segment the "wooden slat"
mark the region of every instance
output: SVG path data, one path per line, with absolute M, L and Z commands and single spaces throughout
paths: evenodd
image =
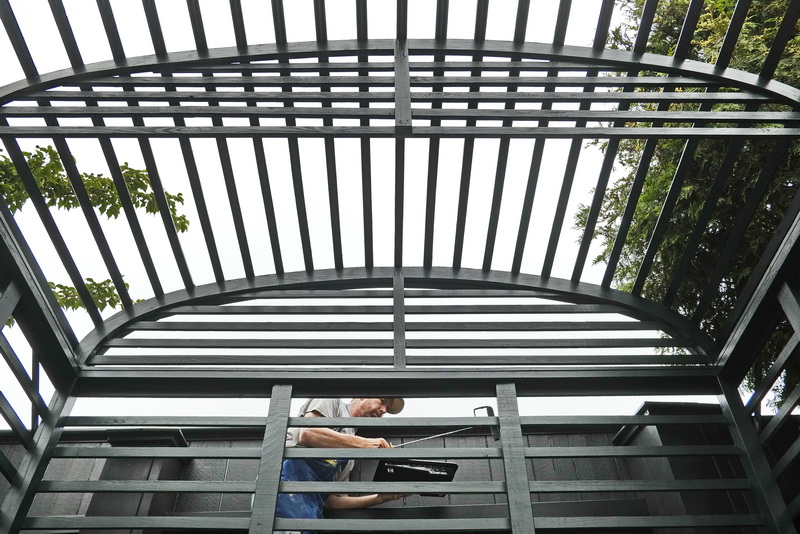
M 395 128 L 398 133 L 405 133 L 410 132 L 412 124 L 411 97 L 411 88 L 409 74 L 409 67 L 408 48 L 407 43 L 404 41 L 397 41 L 395 45 L 395 71 L 394 76 L 391 80 L 395 90 Z M 369 83 L 370 86 L 374 87 L 373 83 Z
M 166 347 L 185 348 L 224 348 L 229 347 L 248 348 L 283 349 L 289 348 L 300 349 L 324 349 L 331 348 L 350 349 L 371 348 L 375 349 L 382 348 L 391 349 L 393 345 L 393 339 L 271 339 L 150 339 L 124 338 L 108 340 L 106 347 L 117 347 L 158 348 Z
M 33 516 L 24 520 L 22 528 L 36 530 L 67 529 L 71 530 L 92 529 L 168 529 L 173 530 L 180 529 L 207 530 L 211 532 L 218 532 L 230 530 L 245 530 L 249 524 L 249 518 L 227 517 L 205 517 L 201 518 L 189 517 L 102 516 L 87 517 L 83 516 Z
M 270 62 L 217 64 L 201 67 L 194 65 L 178 65 L 167 67 L 154 66 L 151 72 L 190 73 L 277 73 L 288 71 L 293 73 L 318 72 L 323 69 L 333 72 L 353 72 L 362 70 L 368 72 L 392 72 L 394 68 L 393 61 L 366 61 L 338 61 L 334 63 L 322 63 L 310 61 L 288 63 L 285 66 L 274 61 Z M 585 62 L 564 60 L 514 61 L 498 57 L 498 61 L 415 61 L 410 63 L 410 70 L 427 72 L 436 69 L 452 72 L 468 72 L 473 70 L 491 72 L 506 72 L 512 69 L 528 72 L 565 71 L 571 73 L 594 70 L 616 74 L 622 70 L 619 66 L 608 65 L 604 66 Z
M 281 482 L 279 490 L 283 493 L 345 493 L 349 494 L 360 493 L 434 493 L 457 494 L 501 494 L 506 492 L 506 483 L 498 481 L 483 481 L 479 484 L 473 482 L 463 482 L 455 481 L 453 482 Z
M 509 511 L 512 533 L 534 532 L 533 514 L 531 503 L 529 486 L 524 449 L 524 444 L 517 401 L 516 386 L 512 383 L 505 383 L 496 385 L 500 437 L 503 454 L 503 466 L 506 483 L 506 495 L 509 506 Z
M 405 313 L 404 278 L 402 270 L 398 269 L 394 274 L 393 283 L 393 342 L 393 354 L 394 358 L 393 365 L 396 368 L 406 368 L 406 320 Z
M 125 86 L 140 87 L 161 87 L 168 85 L 179 87 L 279 87 L 288 84 L 298 87 L 356 87 L 364 84 L 374 87 L 394 87 L 397 92 L 398 83 L 404 83 L 396 77 L 405 71 L 406 84 L 415 87 L 427 87 L 438 85 L 445 87 L 462 87 L 476 84 L 482 87 L 504 87 L 508 86 L 531 87 L 590 87 L 619 88 L 708 87 L 719 82 L 687 77 L 644 76 L 517 76 L 515 68 L 508 68 L 512 75 L 506 76 L 409 76 L 408 60 L 402 60 L 402 50 L 395 52 L 395 76 L 349 76 L 345 75 L 331 76 L 222 76 L 137 76 L 128 78 L 113 76 L 87 78 L 81 81 L 88 84 L 105 87 Z M 318 68 L 320 72 L 329 70 L 327 64 Z M 438 63 L 434 68 L 438 70 Z
M 247 365 L 279 365 L 284 367 L 295 366 L 317 366 L 322 365 L 331 366 L 392 366 L 394 361 L 392 356 L 387 350 L 387 354 L 331 355 L 310 355 L 294 354 L 272 355 L 237 355 L 233 354 L 211 355 L 186 354 L 152 355 L 100 355 L 94 356 L 88 361 L 88 365 L 123 365 L 146 366 L 173 365 L 228 365 L 232 366 Z
M 582 102 L 599 103 L 658 103 L 665 102 L 698 103 L 707 102 L 744 104 L 754 102 L 768 103 L 773 100 L 765 96 L 748 92 L 690 92 L 674 93 L 652 92 L 616 93 L 558 92 L 554 93 L 534 92 L 519 92 L 510 94 L 503 92 L 415 92 L 411 94 L 413 102 L 433 102 L 466 103 L 474 102 L 503 103 L 512 101 L 520 103 L 555 102 L 578 103 Z M 329 93 L 307 92 L 294 92 L 290 93 L 266 91 L 253 93 L 239 92 L 211 93 L 205 92 L 187 92 L 184 101 L 189 102 L 268 102 L 285 103 L 308 102 L 395 102 L 395 92 L 335 92 Z M 180 98 L 181 93 L 167 93 L 160 91 L 86 91 L 60 90 L 56 91 L 32 91 L 19 100 L 76 101 L 96 100 L 117 102 L 132 99 L 139 101 L 166 102 L 173 98 Z
M 795 465 L 800 457 L 800 438 L 797 438 L 775 464 L 772 470 L 773 475 L 776 479 L 781 476 L 791 467 Z
M 147 369 L 119 366 L 112 369 L 84 368 L 75 393 L 85 396 L 185 396 L 201 390 L 209 394 L 221 396 L 260 397 L 266 389 L 276 384 L 292 384 L 297 396 L 341 397 L 350 395 L 379 396 L 390 390 L 405 396 L 488 396 L 495 383 L 514 380 L 521 395 L 575 395 L 577 391 L 585 395 L 615 395 L 622 390 L 631 395 L 712 395 L 716 393 L 716 370 L 707 366 L 685 367 L 659 367 L 651 369 L 633 366 L 612 368 L 582 367 L 540 369 L 495 369 L 453 368 L 392 370 L 351 367 L 346 369 L 233 369 L 226 371 L 224 380 L 220 380 L 220 371 L 212 369 Z
M 262 355 L 258 354 L 194 354 L 169 352 L 169 354 L 106 354 L 93 356 L 87 363 L 91 365 L 131 365 L 135 366 L 184 365 L 280 365 L 285 367 L 322 365 L 331 366 L 393 366 L 394 358 L 392 354 L 301 354 L 295 353 Z M 698 355 L 626 355 L 590 354 L 581 355 L 556 353 L 528 355 L 500 354 L 483 355 L 467 354 L 448 354 L 420 355 L 412 353 L 405 355 L 409 366 L 448 366 L 462 368 L 478 365 L 490 365 L 496 368 L 506 366 L 568 366 L 609 365 L 632 366 L 637 365 L 664 366 L 708 364 L 707 357 Z
M 777 532 L 791 532 L 794 528 L 787 512 L 786 503 L 776 481 L 772 476 L 770 465 L 762 448 L 749 414 L 745 412 L 738 390 L 738 382 L 734 384 L 721 378 L 719 382 L 721 391 L 719 398 L 721 409 L 731 428 L 731 436 L 735 445 L 741 452 L 741 459 L 745 474 L 753 486 L 753 494 L 764 515 L 767 528 Z
M 63 267 L 67 273 L 93 323 L 97 325 L 103 321 L 99 311 L 86 286 L 84 279 L 48 206 L 46 201 L 39 188 L 23 153 L 16 139 L 12 137 L 3 137 L 2 141 L 12 161 L 34 207 L 57 253 Z M 15 130 L 8 127 L 4 119 L 0 118 L 0 130 L 6 129 Z
M 800 336 L 794 333 L 770 367 L 766 372 L 745 406 L 749 413 L 754 412 L 772 388 L 772 386 L 778 378 L 789 361 L 797 356 L 800 352 Z
M 63 458 L 169 458 L 192 459 L 257 459 L 261 457 L 262 449 L 253 447 L 90 447 L 60 446 L 55 449 L 54 457 Z M 330 449 L 297 447 L 286 449 L 282 456 L 286 458 L 321 458 L 331 456 L 339 458 L 370 459 L 395 458 L 399 459 L 422 458 L 472 459 L 502 458 L 501 450 L 497 448 L 448 448 L 444 449 L 401 448 L 380 450 L 376 449 Z
M 0 3 L 0 18 L 22 69 L 26 77 L 31 78 L 37 76 L 38 72 L 31 55 L 26 42 L 17 22 L 15 15 L 8 0 L 2 0 Z
M 777 414 L 773 416 L 765 428 L 760 432 L 759 437 L 760 442 L 764 445 L 788 422 L 792 420 L 791 414 L 800 402 L 800 385 L 796 385 L 789 391 L 788 391 Z
M 62 432 L 57 423 L 61 414 L 68 414 L 76 399 L 56 392 L 50 404 L 50 412 L 45 416 L 34 437 L 33 446 L 17 465 L 18 476 L 10 488 L 0 507 L 0 532 L 18 532 L 37 493 L 39 485 L 49 464 L 50 459 Z
M 795 27 L 800 15 L 800 0 L 792 0 L 786 8 L 783 19 L 766 57 L 760 73 L 760 76 L 766 79 L 772 78 L 779 63 L 783 57 L 783 53 L 790 40 L 795 36 Z
M 181 321 L 141 321 L 130 325 L 130 330 L 159 331 L 244 331 L 251 332 L 274 331 L 283 331 L 287 332 L 296 331 L 306 332 L 311 331 L 338 331 L 351 332 L 355 331 L 370 332 L 377 331 L 392 332 L 392 322 L 276 322 L 215 322 L 201 321 L 197 322 Z
M 70 481 L 58 480 L 43 480 L 38 487 L 38 493 L 177 493 L 254 493 L 257 481 L 200 481 L 126 480 L 74 480 Z
M 414 119 L 439 120 L 487 120 L 591 122 L 622 121 L 626 122 L 693 123 L 701 124 L 734 122 L 744 124 L 759 123 L 787 123 L 800 121 L 800 113 L 795 112 L 745 111 L 652 111 L 630 110 L 626 111 L 602 110 L 504 109 L 500 110 L 478 109 L 435 109 L 415 109 L 411 111 Z M 0 108 L 0 115 L 11 118 L 27 117 L 104 118 L 134 117 L 155 118 L 182 117 L 239 118 L 312 118 L 335 119 L 390 119 L 395 116 L 391 109 L 380 108 L 312 107 L 289 108 L 268 106 L 165 106 L 113 106 L 91 107 L 60 106 L 50 107 L 16 106 Z M 438 105 L 442 102 L 432 102 Z
M 274 386 L 272 390 L 269 409 L 262 446 L 253 502 L 249 530 L 251 534 L 258 534 L 265 531 L 269 533 L 273 528 L 277 495 L 280 482 L 280 477 L 286 432 L 292 394 L 291 386 Z
M 238 338 L 205 338 L 199 339 L 177 338 L 160 339 L 126 338 L 108 340 L 104 347 L 131 348 L 249 348 L 272 349 L 368 349 L 394 348 L 396 344 L 394 339 L 244 339 Z M 577 339 L 407 339 L 404 346 L 410 349 L 516 349 L 522 348 L 539 349 L 568 348 L 582 348 L 683 347 L 689 345 L 684 341 L 658 338 L 644 339 L 633 338 L 627 339 L 605 339 L 575 338 Z
M 380 138 L 395 138 L 394 129 L 390 127 L 361 127 L 289 126 L 285 127 L 267 126 L 197 126 L 185 127 L 115 126 L 93 127 L 71 126 L 0 126 L 0 137 L 33 138 L 61 136 L 65 138 L 179 138 L 183 137 L 206 138 L 224 135 L 230 138 L 253 137 L 276 138 L 358 138 L 364 136 Z M 700 137 L 704 138 L 741 140 L 746 139 L 794 138 L 800 137 L 800 128 L 760 128 L 756 129 L 732 127 L 704 128 L 669 127 L 612 127 L 608 128 L 590 127 L 578 130 L 571 127 L 515 127 L 511 128 L 446 126 L 442 127 L 415 127 L 409 136 L 415 138 L 426 138 L 430 137 L 453 138 L 473 137 L 477 138 L 568 139 L 578 138 L 587 139 L 686 139 Z M 152 178 L 152 169 L 147 169 Z
M 758 218 L 757 212 L 760 207 L 769 187 L 777 177 L 792 142 L 787 139 L 778 141 L 767 156 L 757 180 L 751 181 L 752 187 L 747 195 L 745 203 L 738 208 L 736 218 L 731 226 L 730 222 L 726 230 L 730 233 L 723 249 L 717 253 L 716 264 L 704 288 L 697 306 L 692 315 L 692 319 L 700 323 L 712 306 L 712 302 L 720 295 L 720 285 L 736 255 L 738 254 L 748 228 L 754 220 Z
M 595 425 L 608 424 L 631 425 L 681 425 L 704 424 L 726 424 L 726 419 L 720 415 L 710 414 L 706 415 L 638 415 L 624 416 L 618 415 L 596 416 L 522 416 L 522 423 L 524 427 L 544 427 L 558 425 Z
M 421 349 L 478 349 L 501 348 L 513 349 L 524 348 L 611 348 L 634 347 L 676 347 L 689 346 L 685 341 L 659 338 L 641 339 L 636 338 L 624 339 L 620 338 L 614 339 L 599 338 L 601 339 L 581 338 L 577 339 L 410 339 L 406 342 L 408 348 Z
M 259 459 L 261 455 L 261 448 L 249 447 L 207 447 L 201 446 L 181 447 L 86 447 L 61 445 L 55 448 L 53 458 L 169 458 L 192 459 L 216 459 L 220 458 L 235 459 Z
M 457 532 L 472 531 L 483 532 L 506 531 L 509 527 L 510 523 L 507 518 L 472 518 L 470 519 L 392 519 L 382 520 L 378 523 L 372 520 L 344 519 L 276 519 L 275 526 L 283 531 L 295 531 L 311 529 L 329 532 L 374 532 L 377 525 L 381 532 L 426 532 L 453 531 Z
M 115 427 L 119 426 L 166 427 L 174 426 L 183 427 L 263 427 L 266 423 L 266 417 L 180 416 L 114 417 L 86 416 L 70 416 L 60 419 L 59 425 L 65 427 Z M 346 426 L 363 428 L 370 427 L 399 427 L 404 428 L 453 426 L 458 427 L 482 425 L 497 425 L 497 419 L 468 417 L 454 418 L 401 418 L 397 417 L 381 419 L 365 418 L 327 418 L 323 421 L 318 421 L 314 418 L 290 417 L 288 426 L 297 427 L 333 427 Z
M 723 515 L 699 515 L 632 517 L 628 516 L 614 517 L 592 517 L 570 518 L 540 517 L 535 519 L 536 527 L 551 529 L 572 529 L 581 528 L 618 530 L 623 529 L 650 529 L 654 528 L 729 527 L 759 526 L 765 524 L 761 515 L 751 514 Z
M 661 302 L 669 308 L 677 295 L 681 285 L 684 281 L 694 260 L 697 250 L 701 245 L 703 236 L 714 213 L 718 202 L 724 192 L 738 160 L 745 145 L 746 140 L 742 138 L 732 140 L 727 147 L 712 183 L 709 187 L 701 211 L 695 218 L 694 225 L 685 245 L 684 251 L 673 271 L 670 283 Z
M 0 293 L 0 325 L 5 325 L 12 316 L 13 312 L 20 300 L 21 295 L 17 286 L 13 280 L 10 280 L 2 289 L 2 293 Z
M 17 413 L 8 401 L 4 394 L 0 391 L 0 415 L 6 422 L 17 439 L 28 449 L 32 446 L 32 435 L 31 431 L 27 429 Z
M 727 491 L 751 489 L 751 483 L 746 479 L 684 479 L 680 480 L 610 480 L 532 481 L 528 485 L 530 493 L 561 493 L 652 492 L 675 491 Z M 492 494 L 506 493 L 506 482 L 483 481 L 479 484 L 471 482 L 281 482 L 281 492 L 296 493 L 373 493 L 378 492 L 397 493 Z M 70 488 L 78 488 L 87 482 L 68 483 Z M 152 487 L 158 484 L 149 482 Z M 528 504 L 527 491 L 524 491 Z M 220 484 L 238 484 L 236 483 L 216 483 Z M 128 484 L 137 484 L 133 481 Z
M 535 314 L 563 314 L 624 313 L 628 310 L 613 304 L 562 304 L 520 305 L 510 304 L 472 305 L 406 305 L 406 314 L 428 314 L 440 316 L 447 314 L 512 314 L 516 313 Z M 312 306 L 308 305 L 294 306 L 256 306 L 240 305 L 222 306 L 189 305 L 169 308 L 169 314 L 210 314 L 214 315 L 243 314 L 251 315 L 266 314 L 334 314 L 338 315 L 383 314 L 393 314 L 392 306 L 373 305 L 349 306 Z
M 401 269 L 403 265 L 403 258 L 405 215 L 405 157 L 406 149 L 405 139 L 401 137 L 397 137 L 394 143 L 395 147 L 394 184 L 394 269 Z M 397 130 L 397 124 L 394 129 Z
M 216 531 L 246 529 L 249 520 L 245 517 L 118 517 L 111 516 L 85 517 L 56 516 L 52 517 L 40 516 L 26 519 L 22 528 L 36 530 L 61 529 L 111 529 L 116 528 L 139 529 L 185 529 Z M 306 520 L 278 518 L 275 522 L 275 527 L 282 530 L 313 529 L 335 532 L 373 532 L 378 524 L 382 532 L 399 532 L 422 531 L 430 532 L 465 531 L 484 532 L 509 529 L 509 520 L 505 518 L 433 519 L 393 519 L 381 520 L 376 525 L 375 520 L 342 519 Z M 669 528 L 755 526 L 764 524 L 758 515 L 711 515 L 706 516 L 612 517 L 557 518 L 541 517 L 535 518 L 535 525 L 540 528 L 552 529 L 599 528 Z
M 40 393 L 36 383 L 28 374 L 25 368 L 13 349 L 5 337 L 4 334 L 0 333 L 0 353 L 14 376 L 14 377 L 25 393 L 35 410 L 40 416 L 44 416 L 48 411 L 47 405 Z M 35 362 L 34 369 L 38 366 L 38 362 Z
M 722 445 L 712 446 L 705 445 L 691 446 L 635 446 L 555 447 L 525 447 L 525 458 L 601 458 L 624 457 L 663 457 L 723 455 L 728 456 L 737 456 L 739 451 L 733 446 Z
M 0 472 L 7 481 L 11 483 L 17 475 L 17 471 L 14 465 L 2 451 L 0 451 Z

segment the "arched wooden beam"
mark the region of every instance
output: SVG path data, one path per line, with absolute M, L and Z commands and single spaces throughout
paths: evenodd
M 646 53 L 640 54 L 619 50 L 596 50 L 586 47 L 564 46 L 536 43 L 515 43 L 503 41 L 489 41 L 477 42 L 472 40 L 454 39 L 444 41 L 408 40 L 409 53 L 424 55 L 442 54 L 471 55 L 580 62 L 600 67 L 606 66 L 625 71 L 632 69 L 656 71 L 676 75 L 687 76 L 753 91 L 794 107 L 800 102 L 800 90 L 779 82 L 735 69 L 726 68 L 691 60 L 677 60 L 672 57 Z M 208 66 L 233 62 L 316 57 L 323 53 L 329 56 L 355 56 L 361 53 L 390 56 L 394 54 L 394 40 L 361 40 L 293 43 L 279 46 L 275 44 L 252 45 L 242 48 L 228 47 L 201 52 L 193 51 L 130 58 L 123 61 L 105 61 L 78 68 L 69 68 L 19 81 L 0 88 L 0 105 L 22 98 L 33 91 L 86 82 L 97 76 L 127 74 L 150 71 L 168 66 L 175 68 L 200 64 Z
M 442 289 L 455 288 L 534 289 L 547 291 L 560 300 L 611 304 L 620 307 L 623 313 L 640 320 L 658 321 L 666 332 L 691 341 L 697 351 L 713 361 L 718 353 L 718 349 L 710 338 L 688 319 L 657 303 L 620 291 L 582 282 L 505 272 L 468 269 L 405 267 L 403 271 L 406 287 L 420 287 Z M 339 289 L 373 287 L 392 287 L 394 269 L 390 267 L 378 267 L 370 269 L 361 267 L 338 270 L 332 269 L 259 276 L 251 280 L 243 279 L 214 283 L 174 292 L 136 304 L 131 308 L 118 313 L 93 330 L 80 344 L 81 363 L 85 363 L 107 339 L 114 337 L 129 324 L 177 306 L 200 304 L 205 300 L 263 289 Z

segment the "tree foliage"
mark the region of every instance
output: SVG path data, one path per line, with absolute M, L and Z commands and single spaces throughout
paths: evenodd
M 701 321 L 701 327 L 716 339 L 722 334 L 726 319 L 797 190 L 800 179 L 800 143 L 794 142 L 770 185 L 754 218 L 748 226 L 742 243 L 719 286 L 719 290 Z M 774 146 L 771 141 L 747 141 L 738 153 L 735 166 L 705 230 L 700 246 L 687 274 L 680 282 L 680 288 L 672 306 L 683 314 L 692 316 L 699 306 L 698 296 L 703 293 L 736 219 Z M 706 139 L 699 143 L 668 224 L 667 230 L 643 289 L 645 297 L 661 302 L 667 292 L 690 235 L 707 199 L 707 194 L 729 147 L 730 141 Z M 658 142 L 614 277 L 616 288 L 631 290 L 685 146 L 685 141 L 669 139 Z M 638 138 L 621 141 L 616 161 L 625 171 L 606 191 L 594 237 L 600 240 L 602 248 L 594 263 L 608 262 L 645 143 Z M 754 0 L 729 66 L 753 73 L 759 73 L 787 8 L 788 0 Z M 705 4 L 688 57 L 708 62 L 716 62 L 735 4 L 735 0 L 709 0 Z M 676 47 L 689 0 L 660 1 L 647 48 L 648 52 L 671 55 Z M 611 47 L 632 50 L 643 0 L 626 0 L 623 6 L 624 21 L 612 31 Z M 796 87 L 800 85 L 800 38 L 790 42 L 774 75 L 775 79 Z M 774 337 L 765 351 L 767 363 L 773 360 L 787 338 L 785 333 Z M 575 216 L 576 228 L 585 228 L 589 207 L 583 205 Z M 671 104 L 671 111 L 698 109 L 694 104 Z M 741 105 L 718 105 L 714 110 L 739 110 Z M 761 110 L 786 110 L 780 106 L 769 105 Z M 631 109 L 655 109 L 643 103 Z
M 29 168 L 47 206 L 70 211 L 81 206 L 56 149 L 50 146 L 43 147 L 37 146 L 34 152 L 23 152 Z M 100 174 L 82 173 L 80 177 L 93 207 L 108 218 L 118 218 L 123 208 L 122 201 L 112 178 Z M 119 167 L 131 202 L 136 209 L 143 209 L 146 213 L 155 214 L 160 211 L 147 171 L 130 167 L 127 162 Z M 0 193 L 13 214 L 22 209 L 29 199 L 29 194 L 12 161 L 0 153 Z M 84 281 L 88 290 L 99 309 L 118 307 L 121 301 L 111 279 L 96 281 L 90 277 Z M 65 309 L 77 309 L 85 307 L 76 289 L 71 286 L 48 282 L 60 305 Z M 185 232 L 190 224 L 188 218 L 179 212 L 179 207 L 185 203 L 181 193 L 174 194 L 164 191 L 176 229 L 180 232 Z
M 43 147 L 37 146 L 33 153 L 23 152 L 33 176 L 48 206 L 67 210 L 78 208 L 80 204 L 56 150 L 52 146 Z M 93 206 L 109 218 L 117 218 L 123 209 L 122 202 L 112 179 L 101 174 L 81 173 L 81 179 Z M 134 208 L 144 209 L 146 213 L 156 214 L 160 211 L 146 171 L 132 168 L 127 162 L 119 166 Z M 30 197 L 10 158 L 0 155 L 0 193 L 5 199 L 12 213 L 20 210 Z M 181 192 L 176 195 L 164 192 L 177 230 L 184 233 L 188 228 L 189 222 L 186 216 L 178 213 L 178 205 L 185 203 Z

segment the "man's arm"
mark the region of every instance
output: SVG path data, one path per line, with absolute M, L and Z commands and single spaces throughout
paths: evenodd
M 337 432 L 329 428 L 321 427 L 315 428 L 302 428 L 299 435 L 299 443 L 304 446 L 309 447 L 334 448 L 391 448 L 391 446 L 384 438 L 366 438 Z M 305 414 L 305 417 L 323 417 L 322 415 L 314 411 Z
M 325 507 L 329 509 L 353 509 L 364 508 L 387 502 L 405 497 L 408 494 L 377 494 L 358 496 L 353 496 L 330 494 L 325 503 Z

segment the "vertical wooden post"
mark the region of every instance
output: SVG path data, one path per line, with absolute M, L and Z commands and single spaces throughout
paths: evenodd
M 518 407 L 515 383 L 505 383 L 496 385 L 499 423 L 511 527 L 513 533 L 524 534 L 531 534 L 535 532 L 529 484 L 524 453 L 524 444 Z
M 264 436 L 254 499 L 253 503 L 249 534 L 272 534 L 274 526 L 274 518 L 282 464 L 286 433 L 291 402 L 291 385 L 277 385 L 272 388 L 269 410 Z
M 771 471 L 770 467 L 760 443 L 754 427 L 742 403 L 736 386 L 724 379 L 720 379 L 720 387 L 722 392 L 718 397 L 723 414 L 728 420 L 735 445 L 740 451 L 742 462 L 748 478 L 753 484 L 753 490 L 770 532 L 778 534 L 797 534 L 783 498 Z
M 394 323 L 393 327 L 394 347 L 394 368 L 401 369 L 406 367 L 405 319 L 404 302 L 404 277 L 402 269 L 395 269 L 393 280 L 393 311 Z

